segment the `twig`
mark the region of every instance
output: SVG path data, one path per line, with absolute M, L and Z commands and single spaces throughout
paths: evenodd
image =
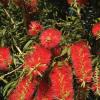
M 21 68 L 22 66 L 23 65 L 20 66 L 14 70 L 10 72 L 8 72 L 8 73 L 1 76 L 0 77 L 1 78 L 3 78 L 15 72 Z
M 19 47 L 17 46 L 15 46 L 17 50 L 18 50 L 20 54 L 23 54 Z
M 8 83 L 7 80 L 5 80 L 1 75 L 0 80 L 1 80 L 5 83 L 7 84 Z
M 9 82 L 3 78 L 13 73 L 18 70 L 22 67 L 22 65 L 20 66 L 14 70 L 10 72 L 8 72 L 8 73 L 1 76 L 0 75 L 0 80 L 1 80 L 5 83 L 7 84 Z

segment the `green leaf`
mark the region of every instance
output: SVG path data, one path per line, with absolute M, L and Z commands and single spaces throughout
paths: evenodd
M 34 40 L 30 40 L 24 45 L 23 50 L 23 51 L 27 50 L 27 49 L 29 46 L 33 41 Z
M 60 56 L 62 56 L 66 54 L 68 50 L 68 48 L 66 46 L 62 51 Z
M 66 54 L 70 55 L 70 48 L 69 47 L 65 47 L 62 51 L 61 55 L 59 56 L 62 56 Z
M 3 94 L 4 96 L 7 95 L 7 94 L 10 88 L 11 89 L 12 89 L 16 86 L 17 82 L 18 81 L 15 81 L 11 82 L 4 87 L 4 91 Z

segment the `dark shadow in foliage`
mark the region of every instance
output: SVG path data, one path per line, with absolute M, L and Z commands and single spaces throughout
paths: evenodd
M 85 29 L 86 34 L 87 33 L 91 32 L 91 28 L 93 23 L 94 23 L 94 19 L 98 18 L 99 16 L 100 18 L 100 3 L 99 5 L 100 1 L 100 0 L 89 0 L 89 4 L 87 5 L 86 6 L 82 11 L 81 13 L 82 15 L 82 19 L 84 23 Z
M 66 18 L 67 10 L 68 7 L 67 0 L 46 0 L 49 1 L 51 3 L 52 3 L 53 6 L 57 7 L 59 11 L 58 12 L 58 16 L 63 19 L 65 19 Z
M 96 97 L 93 92 L 93 90 L 92 92 L 90 89 L 89 94 L 86 100 L 100 100 L 100 97 Z
M 2 94 L 0 92 L 0 100 L 4 100 L 4 98 Z

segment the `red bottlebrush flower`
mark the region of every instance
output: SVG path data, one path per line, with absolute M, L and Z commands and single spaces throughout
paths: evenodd
M 51 100 L 56 99 L 60 99 L 69 100 L 73 100 L 74 93 L 73 88 L 72 81 L 73 83 L 72 78 L 72 73 L 71 68 L 66 62 L 66 65 L 64 65 L 61 67 L 56 66 L 53 70 L 51 74 L 50 73 L 51 84 L 52 86 L 51 87 L 53 91 L 53 99 Z
M 94 24 L 92 28 L 92 32 L 94 37 L 100 37 L 100 22 L 95 24 Z
M 32 21 L 30 25 L 29 26 L 28 35 L 33 36 L 35 35 L 42 30 L 42 25 L 40 25 L 40 23 L 36 21 Z
M 50 63 L 51 57 L 51 52 L 47 49 L 43 47 L 38 45 L 37 47 L 37 44 L 34 48 L 34 51 L 30 54 L 26 55 L 24 61 L 25 61 L 24 66 L 24 67 L 35 68 L 35 73 L 36 71 L 36 70 L 40 72 L 40 73 L 45 71 L 48 67 L 47 65 Z
M 82 40 L 82 41 L 77 42 L 72 45 L 71 48 L 71 56 L 73 64 L 76 74 L 76 75 L 78 78 L 80 82 L 90 82 L 92 77 L 92 66 L 91 57 L 88 45 L 87 46 L 87 42 Z
M 86 5 L 88 2 L 88 0 L 76 0 L 77 4 L 78 2 L 78 5 L 82 6 L 80 5 Z M 67 0 L 68 4 L 72 5 L 70 4 L 72 4 L 74 0 Z
M 26 77 L 20 81 L 16 87 L 15 90 L 12 91 L 8 98 L 8 100 L 32 100 L 34 92 L 36 87 L 37 81 L 33 80 L 32 82 L 30 78 L 31 77 Z
M 1 47 L 0 50 L 0 70 L 8 70 L 8 64 L 9 66 L 12 62 L 12 57 L 11 57 L 9 48 Z
M 60 42 L 61 38 L 61 34 L 62 34 L 59 30 L 50 28 L 46 30 L 41 34 L 40 39 L 42 45 L 47 48 L 53 48 L 57 46 Z

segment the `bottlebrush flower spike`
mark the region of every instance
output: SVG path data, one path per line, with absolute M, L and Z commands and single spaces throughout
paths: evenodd
M 78 5 L 82 6 L 80 5 L 86 5 L 88 2 L 88 0 L 77 0 L 75 1 L 79 4 Z M 71 5 L 75 0 L 67 0 L 68 4 L 70 4 Z
M 93 36 L 99 38 L 100 36 L 100 22 L 95 24 L 94 24 L 92 28 L 92 30 Z
M 34 51 L 31 53 L 26 55 L 24 59 L 24 67 L 33 68 L 35 68 L 35 71 L 34 71 L 36 75 L 36 71 L 39 71 L 41 73 L 45 71 L 48 67 L 49 62 L 50 64 L 51 56 L 51 52 L 47 49 L 41 46 L 37 45 L 35 46 L 34 47 Z
M 9 48 L 4 47 L 0 47 L 0 70 L 8 70 L 8 64 L 9 66 L 12 62 L 12 57 L 11 57 Z
M 53 91 L 53 99 L 51 100 L 56 99 L 60 99 L 69 100 L 73 100 L 74 93 L 73 89 L 73 85 L 72 82 L 73 84 L 72 73 L 71 68 L 66 61 L 66 65 L 62 65 L 61 67 L 57 66 L 55 66 L 55 67 L 51 73 L 50 75 L 51 83 L 52 87 L 51 87 Z
M 50 28 L 46 30 L 41 34 L 40 38 L 41 44 L 45 47 L 51 49 L 49 48 L 54 48 L 55 47 L 60 43 L 61 39 L 61 34 L 62 34 L 59 30 L 51 28 Z
M 36 21 L 32 21 L 29 26 L 29 29 L 27 34 L 31 36 L 34 36 L 35 35 L 42 30 L 43 26 L 42 28 L 42 24 L 41 26 L 40 23 Z
M 78 76 L 79 81 L 84 83 L 85 82 L 91 82 L 92 74 L 92 66 L 91 57 L 90 53 L 89 48 L 86 41 L 81 40 L 81 41 L 74 43 L 71 47 L 71 55 L 72 61 L 77 78 Z
M 16 87 L 15 90 L 12 91 L 9 96 L 8 99 L 9 100 L 33 100 L 32 97 L 33 99 L 33 95 L 37 84 L 37 81 L 34 80 L 32 81 L 29 76 L 27 77 L 23 77 L 25 78 L 21 80 Z

